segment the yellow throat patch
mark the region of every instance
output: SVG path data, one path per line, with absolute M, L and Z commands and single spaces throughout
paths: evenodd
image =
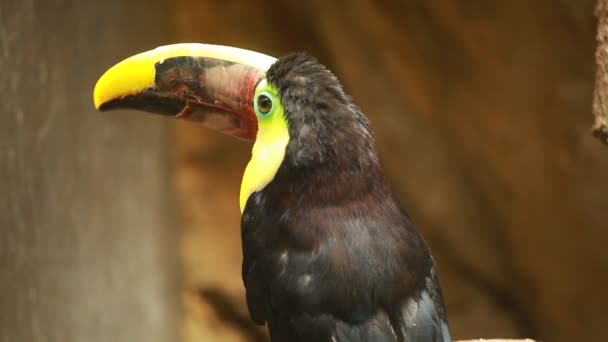
M 241 213 L 244 211 L 247 201 L 251 194 L 262 189 L 272 181 L 284 159 L 286 148 L 289 141 L 288 123 L 285 117 L 284 109 L 280 101 L 276 88 L 269 83 L 264 79 L 256 87 L 254 99 L 254 106 L 258 123 L 258 129 L 257 136 L 252 151 L 252 156 L 245 170 L 241 184 L 240 197 L 240 207 Z

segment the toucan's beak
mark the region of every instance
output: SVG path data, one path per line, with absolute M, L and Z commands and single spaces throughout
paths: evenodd
M 94 103 L 96 108 L 103 111 L 115 109 L 135 109 L 199 122 L 209 128 L 249 141 L 254 141 L 257 131 L 257 122 L 253 104 L 253 100 L 256 84 L 265 77 L 266 70 L 277 60 L 272 57 L 255 52 L 231 47 L 202 44 L 176 44 L 160 47 L 128 58 L 117 64 L 104 73 L 96 84 L 94 92 Z

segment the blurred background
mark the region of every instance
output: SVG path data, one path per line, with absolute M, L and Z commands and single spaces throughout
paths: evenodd
M 545 341 L 604 341 L 608 302 L 608 219 L 608 149 L 590 135 L 594 64 L 593 0 L 434 0 L 342 1 L 94 0 L 2 0 L 0 8 L 0 341 L 265 341 L 265 331 L 249 324 L 240 274 L 241 260 L 238 196 L 241 176 L 252 146 L 190 124 L 134 112 L 96 113 L 91 100 L 94 82 L 109 66 L 132 54 L 172 42 L 201 42 L 236 46 L 276 56 L 306 50 L 332 69 L 372 122 L 383 162 L 398 194 L 431 247 L 440 271 L 453 336 L 458 339 L 482 337 L 529 337 Z

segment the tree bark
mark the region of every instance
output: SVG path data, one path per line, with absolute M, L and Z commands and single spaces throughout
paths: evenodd
M 0 168 L 0 341 L 5 342 L 89 342 L 178 341 L 179 295 L 176 282 L 177 254 L 170 229 L 172 218 L 170 188 L 168 135 L 165 121 L 155 117 L 121 113 L 103 114 L 93 110 L 92 91 L 96 80 L 107 67 L 131 53 L 160 44 L 167 31 L 165 1 L 27 0 L 0 2 Z
M 598 0 L 595 9 L 595 15 L 597 19 L 597 34 L 596 32 L 597 45 L 595 57 L 596 59 L 596 76 L 594 97 L 593 106 L 593 113 L 595 118 L 595 122 L 593 126 L 593 134 L 604 143 L 608 144 L 608 0 Z

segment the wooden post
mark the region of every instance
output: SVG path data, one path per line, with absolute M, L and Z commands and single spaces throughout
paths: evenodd
M 129 113 L 102 114 L 93 110 L 92 91 L 97 78 L 108 67 L 129 54 L 163 43 L 167 28 L 164 1 L 78 0 L 55 1 L 32 0 L 28 1 L 4 1 L 0 3 L 0 203 L 0 342 L 32 341 L 91 342 L 178 341 L 179 290 L 176 283 L 177 255 L 170 230 L 172 217 L 166 121 L 152 116 Z

